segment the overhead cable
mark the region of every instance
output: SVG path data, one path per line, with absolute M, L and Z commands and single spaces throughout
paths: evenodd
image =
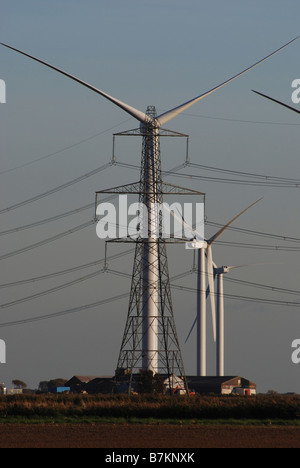
M 61 185 L 31 198 L 15 204 L 8 207 L 0 210 L 0 214 L 10 212 L 16 209 L 39 200 L 71 186 L 89 178 L 103 171 L 112 166 L 111 162 L 101 166 L 79 177 Z
M 64 232 L 38 242 L 17 250 L 8 253 L 1 256 L 0 257 L 0 261 L 4 260 L 28 251 L 42 246 L 60 239 L 66 236 L 82 230 L 94 224 L 94 220 L 89 221 L 73 228 L 69 229 L 68 230 Z
M 112 261 L 120 258 L 134 252 L 134 248 L 123 252 L 98 260 L 81 265 L 63 270 L 45 275 L 38 276 L 31 278 L 21 280 L 8 283 L 0 284 L 0 289 L 8 288 L 10 287 L 14 287 L 26 284 L 34 283 L 54 278 L 81 270 L 101 265 L 108 261 Z
M 112 130 L 124 124 L 130 120 L 131 120 L 131 118 L 125 120 L 118 124 L 108 129 L 102 131 L 98 133 L 67 146 L 59 150 L 44 156 L 36 159 L 15 167 L 6 170 L 0 171 L 0 175 L 6 174 L 31 165 L 62 153 L 68 150 L 72 149 L 76 147 L 100 136 L 111 131 Z
M 56 318 L 67 315 L 72 314 L 91 309 L 113 302 L 123 299 L 127 298 L 129 296 L 129 292 L 123 294 L 106 299 L 93 303 L 86 305 L 62 311 L 41 316 L 33 317 L 26 319 L 1 323 L 0 324 L 0 328 L 26 324 L 39 321 Z

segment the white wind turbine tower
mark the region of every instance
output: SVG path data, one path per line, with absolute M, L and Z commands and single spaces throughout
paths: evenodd
M 151 234 L 156 231 L 157 222 L 154 218 L 152 204 L 162 199 L 162 186 L 159 144 L 159 129 L 165 124 L 194 105 L 265 61 L 298 39 L 297 37 L 248 68 L 219 85 L 189 101 L 158 116 L 143 112 L 115 98 L 84 81 L 48 63 L 11 46 L 1 43 L 0 45 L 19 53 L 73 80 L 105 98 L 141 123 L 141 134 L 143 138 L 143 155 L 142 180 L 143 200 L 148 210 L 148 238 L 143 240 L 142 247 L 139 251 L 142 267 L 142 273 L 139 279 L 139 288 L 142 292 L 141 305 L 137 307 L 140 312 L 138 319 L 142 319 L 143 326 L 142 349 L 143 362 L 142 366 L 143 370 L 149 370 L 156 374 L 159 370 L 158 363 L 158 331 L 160 320 L 162 320 L 160 306 L 159 286 L 161 279 L 160 272 L 162 268 L 160 254 L 161 240 Z M 211 257 L 211 241 L 208 246 L 209 272 L 212 268 Z M 132 370 L 134 366 L 133 361 L 129 364 L 127 355 L 127 365 Z M 136 356 L 136 349 L 132 349 L 132 356 Z M 213 294 L 211 293 L 212 301 L 214 301 Z M 134 338 L 138 335 L 134 331 Z M 166 356 L 166 362 L 170 358 Z
M 217 279 L 217 339 L 216 362 L 216 375 L 222 377 L 225 375 L 225 319 L 224 296 L 224 274 L 227 274 L 233 269 L 241 268 L 241 266 L 226 266 L 218 267 L 214 264 L 214 274 Z
M 196 236 L 193 242 L 188 245 L 189 249 L 198 249 L 198 269 L 197 292 L 197 316 L 187 337 L 186 342 L 188 341 L 195 326 L 197 323 L 197 376 L 206 376 L 206 365 L 207 361 L 206 348 L 206 298 L 210 296 L 214 341 L 217 342 L 217 348 L 220 354 L 216 354 L 220 356 L 220 363 L 224 360 L 224 352 L 222 356 L 222 349 L 224 349 L 224 324 L 224 304 L 223 281 L 223 274 L 229 272 L 231 269 L 240 267 L 223 267 L 219 270 L 213 259 L 212 250 L 212 246 L 233 223 L 251 208 L 261 201 L 262 197 L 240 213 L 225 225 L 213 236 L 209 239 L 203 242 L 199 234 L 194 231 Z M 216 272 L 219 280 L 217 293 L 218 301 L 218 323 L 217 325 L 214 280 Z M 206 290 L 205 269 L 205 253 L 207 258 L 208 291 Z M 189 227 L 192 232 L 193 227 Z M 220 368 L 219 363 L 216 368 Z
M 225 318 L 224 295 L 224 275 L 230 273 L 231 270 L 247 267 L 253 266 L 253 265 L 227 266 L 218 267 L 214 262 L 214 275 L 217 280 L 217 343 L 216 362 L 216 366 L 217 376 L 225 376 Z

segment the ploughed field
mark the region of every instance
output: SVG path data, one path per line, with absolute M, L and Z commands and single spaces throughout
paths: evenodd
M 300 427 L 279 427 L 231 426 L 186 426 L 163 424 L 155 425 L 123 424 L 16 424 L 0 424 L 0 448 L 97 448 L 116 449 L 127 448 L 161 449 L 230 448 L 300 448 Z

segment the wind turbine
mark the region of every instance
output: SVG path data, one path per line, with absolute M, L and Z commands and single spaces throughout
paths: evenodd
M 297 109 L 280 101 L 266 95 L 254 90 L 251 91 L 254 92 L 254 93 L 263 97 L 280 105 L 284 107 L 297 113 L 300 114 L 300 110 Z
M 223 267 L 219 270 L 213 259 L 212 250 L 212 246 L 231 225 L 246 212 L 262 200 L 262 197 L 241 212 L 225 225 L 213 236 L 209 239 L 205 241 L 204 246 L 197 247 L 197 242 L 190 244 L 190 249 L 194 245 L 195 249 L 199 248 L 197 291 L 197 316 L 187 337 L 186 342 L 188 341 L 195 326 L 197 323 L 197 376 L 206 376 L 206 309 L 205 302 L 208 295 L 210 297 L 213 328 L 213 334 L 214 340 L 217 344 L 218 349 L 222 348 L 221 340 L 223 339 L 222 323 L 222 309 L 224 314 L 223 277 L 223 273 L 228 273 L 231 269 L 239 267 Z M 217 293 L 218 299 L 218 327 L 217 325 L 214 282 L 215 274 L 218 274 L 218 289 Z M 208 291 L 206 291 L 205 274 L 205 249 L 207 259 Z
M 148 211 L 148 227 L 149 237 L 143 241 L 142 248 L 137 245 L 136 254 L 141 258 L 142 272 L 139 280 L 139 290 L 142 290 L 142 306 L 137 307 L 142 318 L 143 327 L 142 350 L 143 362 L 142 366 L 143 370 L 148 370 L 157 373 L 159 369 L 158 362 L 158 330 L 161 318 L 160 313 L 160 293 L 161 249 L 165 249 L 165 244 L 161 247 L 162 241 L 150 233 L 156 232 L 157 223 L 152 205 L 161 202 L 162 196 L 162 179 L 161 175 L 159 141 L 159 129 L 165 124 L 188 109 L 192 106 L 267 60 L 297 40 L 297 37 L 241 72 L 207 92 L 158 116 L 143 112 L 102 91 L 88 83 L 52 65 L 25 52 L 4 43 L 0 43 L 3 46 L 35 61 L 73 80 L 105 98 L 140 122 L 143 136 L 143 153 L 141 191 L 143 195 L 143 201 Z M 211 258 L 210 244 L 207 257 Z M 134 349 L 133 355 L 137 354 Z M 132 285 L 136 291 L 136 286 Z M 211 270 L 211 261 L 209 266 Z M 124 334 L 124 343 L 126 342 Z M 136 335 L 134 332 L 134 340 Z

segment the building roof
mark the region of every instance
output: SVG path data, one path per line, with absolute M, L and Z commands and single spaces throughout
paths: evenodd
M 65 383 L 67 384 L 73 380 L 77 380 L 82 383 L 87 383 L 99 377 L 93 376 L 85 376 L 75 375 L 77 376 L 73 376 L 68 382 Z

